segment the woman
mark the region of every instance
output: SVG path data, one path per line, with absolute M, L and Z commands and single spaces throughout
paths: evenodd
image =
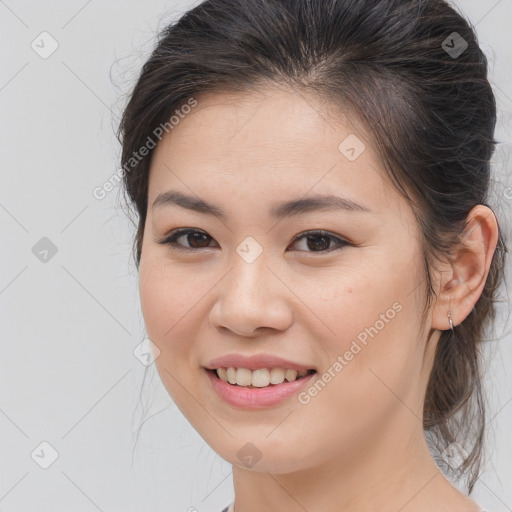
M 228 510 L 239 512 L 272 511 L 480 511 L 480 507 L 449 481 L 466 475 L 470 493 L 478 476 L 485 420 L 479 368 L 479 344 L 494 319 L 494 303 L 503 272 L 506 247 L 495 215 L 487 203 L 496 118 L 495 99 L 487 77 L 487 62 L 468 23 L 443 0 L 209 0 L 198 5 L 165 30 L 141 74 L 128 103 L 120 127 L 125 188 L 139 218 L 133 254 L 139 271 L 141 304 L 148 335 L 154 344 L 159 375 L 173 400 L 205 441 L 224 459 L 232 463 L 235 498 Z

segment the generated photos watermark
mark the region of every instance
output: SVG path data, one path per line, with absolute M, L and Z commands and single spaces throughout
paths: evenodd
M 93 197 L 98 200 L 103 200 L 121 181 L 126 173 L 128 173 L 145 157 L 156 147 L 157 143 L 161 141 L 164 133 L 169 133 L 174 127 L 178 125 L 180 121 L 186 117 L 198 103 L 195 98 L 190 98 L 180 109 L 176 109 L 174 114 L 166 122 L 161 124 L 153 130 L 152 134 L 147 137 L 146 141 L 138 150 L 133 152 L 131 156 L 126 163 L 122 167 L 118 169 L 100 186 L 95 187 L 92 192 Z
M 304 405 L 308 404 L 330 382 L 341 372 L 368 343 L 369 337 L 373 339 L 403 308 L 401 303 L 396 300 L 386 312 L 380 314 L 379 319 L 375 321 L 373 325 L 362 330 L 352 342 L 349 349 L 345 351 L 342 355 L 338 355 L 335 362 L 324 372 L 315 381 L 308 389 L 298 394 L 298 402 Z

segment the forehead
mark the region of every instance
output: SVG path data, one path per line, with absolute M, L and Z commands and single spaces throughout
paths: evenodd
M 309 155 L 312 148 L 318 153 L 322 149 L 336 149 L 344 134 L 353 133 L 357 131 L 344 116 L 338 115 L 339 108 L 334 112 L 333 107 L 324 105 L 314 97 L 303 92 L 297 92 L 287 88 L 275 87 L 240 93 L 207 94 L 197 98 L 197 105 L 172 128 L 160 147 L 171 144 L 174 150 L 189 150 L 191 146 L 201 140 L 201 153 L 207 151 L 225 155 L 227 150 L 235 156 L 249 156 L 254 153 L 260 157 L 266 157 L 261 150 L 270 151 L 266 159 L 276 159 L 284 149 L 288 158 L 296 154 Z M 360 132 L 360 138 L 365 138 L 364 134 Z
M 357 128 L 337 109 L 335 113 L 312 96 L 286 89 L 271 88 L 242 94 L 211 94 L 196 98 L 198 104 L 173 127 L 157 146 L 152 158 L 149 189 L 149 205 L 158 194 L 169 188 L 179 189 L 225 201 L 237 191 L 262 199 L 271 196 L 301 196 L 309 193 L 340 193 L 349 198 L 367 198 L 375 204 L 388 200 L 390 190 L 380 160 L 364 132 Z

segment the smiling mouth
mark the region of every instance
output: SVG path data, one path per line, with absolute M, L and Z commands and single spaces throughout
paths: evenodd
M 313 374 L 318 373 L 313 369 L 307 370 L 307 373 L 305 375 L 298 377 L 292 381 L 288 381 L 285 379 L 282 383 L 276 384 L 269 383 L 268 385 L 264 386 L 243 385 L 235 384 L 230 383 L 223 380 L 218 376 L 217 370 L 211 369 L 206 369 L 206 371 L 213 375 L 217 379 L 230 385 L 242 388 L 251 389 L 264 389 L 270 387 L 281 386 L 289 384 L 293 384 L 295 382 L 303 379 L 308 377 Z

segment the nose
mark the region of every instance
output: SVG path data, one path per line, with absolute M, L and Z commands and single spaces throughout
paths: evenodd
M 235 255 L 232 268 L 218 285 L 217 299 L 210 312 L 210 321 L 213 326 L 219 329 L 228 329 L 239 336 L 254 337 L 259 335 L 268 334 L 268 329 L 283 331 L 290 327 L 293 321 L 293 314 L 290 299 L 293 294 L 280 276 L 267 265 L 267 260 L 261 257 L 251 263 L 247 262 Z

